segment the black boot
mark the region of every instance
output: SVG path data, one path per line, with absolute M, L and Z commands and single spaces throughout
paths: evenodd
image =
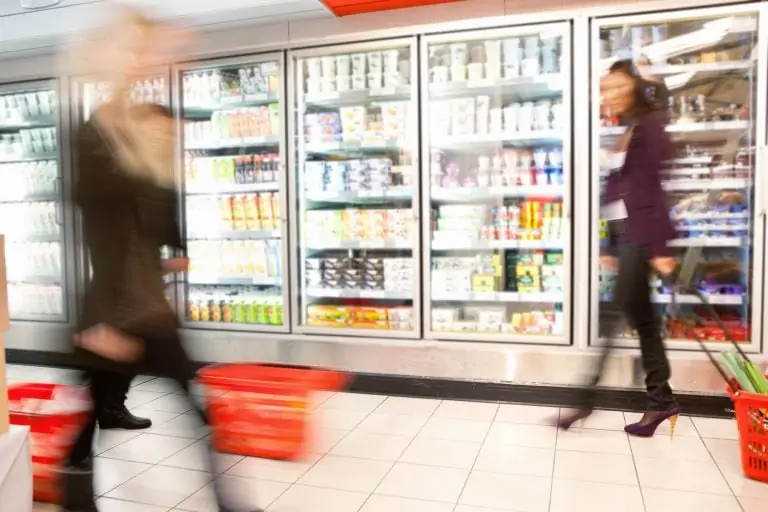
M 98 423 L 100 429 L 113 429 L 136 430 L 146 429 L 152 427 L 151 419 L 138 417 L 132 414 L 123 404 L 117 406 L 113 406 L 106 408 L 99 414 Z
M 93 467 L 92 460 L 90 458 L 79 465 L 63 468 L 61 472 L 62 508 L 63 512 L 99 512 L 96 506 L 93 485 Z

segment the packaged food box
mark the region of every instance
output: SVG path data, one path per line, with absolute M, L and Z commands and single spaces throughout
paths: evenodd
M 542 290 L 546 292 L 563 292 L 564 272 L 564 268 L 560 265 L 545 265 L 541 267 L 541 282 Z
M 477 292 L 490 292 L 497 291 L 497 278 L 493 275 L 483 275 L 473 275 L 472 278 L 471 287 L 472 291 Z
M 346 268 L 348 260 L 341 258 L 324 258 L 323 261 L 323 268 L 326 270 L 336 270 L 340 271 Z
M 387 308 L 358 307 L 352 309 L 352 320 L 351 318 L 352 327 L 359 328 L 382 329 L 388 328 L 388 313 Z
M 326 305 L 311 305 L 307 307 L 308 324 L 316 326 L 342 327 L 347 323 L 348 317 L 348 313 L 347 308 L 343 307 Z
M 327 281 L 337 281 L 343 279 L 343 271 L 339 269 L 335 269 L 325 268 L 322 272 L 323 279 Z
M 541 291 L 541 280 L 540 267 L 531 265 L 518 265 L 517 270 L 517 291 L 521 293 L 537 293 Z

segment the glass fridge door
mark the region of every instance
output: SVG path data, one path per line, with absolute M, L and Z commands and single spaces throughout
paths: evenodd
M 426 282 L 430 301 L 427 335 L 432 338 L 568 344 L 570 281 L 570 226 L 568 222 L 571 155 L 570 115 L 570 28 L 568 24 L 545 25 L 425 37 L 422 55 L 425 106 L 423 188 L 428 192 L 422 214 L 424 232 L 430 234 L 423 251 L 429 255 L 429 278 Z
M 0 189 L 0 230 L 6 237 L 6 259 L 10 316 L 12 321 L 67 322 L 67 302 L 68 294 L 61 161 L 59 146 L 59 101 L 56 83 L 51 81 L 0 88 L 0 178 L 4 186 Z
M 683 271 L 691 270 L 691 281 L 714 307 L 738 342 L 759 349 L 759 323 L 760 313 L 754 283 L 761 283 L 762 268 L 755 256 L 755 244 L 762 243 L 761 229 L 756 222 L 758 210 L 755 205 L 757 182 L 756 169 L 756 134 L 765 127 L 765 112 L 756 112 L 758 83 L 758 16 L 756 8 L 733 8 L 669 13 L 600 20 L 593 25 L 593 98 L 600 98 L 600 80 L 615 61 L 632 58 L 641 74 L 648 80 L 663 84 L 668 92 L 668 100 L 659 102 L 658 108 L 666 112 L 669 122 L 666 128 L 676 148 L 676 154 L 665 172 L 664 183 L 673 220 L 679 237 L 670 244 L 677 248 Z M 665 334 L 670 348 L 695 349 L 694 336 L 722 346 L 725 336 L 695 295 L 678 295 L 679 310 L 673 319 L 667 315 L 671 298 L 671 288 L 655 275 L 649 280 L 659 315 L 664 315 Z M 599 195 L 605 181 L 598 162 L 613 151 L 627 127 L 599 101 L 593 103 L 593 218 L 596 225 L 593 247 L 594 255 L 606 242 L 605 224 L 599 224 Z M 593 340 L 598 338 L 599 310 L 611 297 L 613 275 L 593 258 Z M 629 327 L 620 334 L 621 344 L 635 345 L 636 333 Z
M 181 95 L 183 188 L 187 253 L 191 261 L 184 292 L 187 327 L 198 328 L 267 331 L 287 331 L 288 325 L 284 313 L 284 304 L 287 300 L 284 273 L 285 264 L 284 155 L 282 56 L 271 54 L 259 57 L 211 61 L 177 69 L 174 74 Z
M 298 312 L 294 327 L 299 332 L 342 332 L 346 335 L 405 337 L 417 337 L 419 330 L 417 203 L 418 133 L 415 38 L 293 52 L 291 58 L 295 105 L 292 134 L 296 158 L 292 189 L 296 191 L 298 211 L 293 226 L 298 246 L 298 261 L 294 263 L 296 282 L 294 309 Z

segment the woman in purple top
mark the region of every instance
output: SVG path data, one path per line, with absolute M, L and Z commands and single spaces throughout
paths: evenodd
M 605 190 L 601 202 L 601 219 L 608 223 L 610 242 L 600 257 L 602 267 L 616 272 L 612 302 L 601 305 L 599 319 L 599 334 L 606 344 L 581 407 L 570 416 L 561 419 L 559 426 L 564 429 L 592 414 L 593 392 L 599 381 L 614 338 L 618 335 L 625 317 L 638 333 L 647 388 L 647 411 L 639 422 L 625 426 L 626 432 L 632 435 L 650 437 L 662 422 L 669 420 L 673 427 L 680 410 L 669 384 L 670 368 L 661 334 L 661 323 L 652 304 L 649 276 L 654 271 L 663 277 L 671 276 L 677 263 L 667 243 L 676 237 L 662 185 L 662 173 L 666 162 L 674 157 L 673 146 L 665 130 L 667 122 L 663 105 L 666 105 L 666 90 L 662 84 L 642 77 L 630 60 L 614 63 L 601 84 L 603 99 L 613 115 L 619 116 L 627 128 L 612 151 L 602 155 L 601 166 L 608 174 Z

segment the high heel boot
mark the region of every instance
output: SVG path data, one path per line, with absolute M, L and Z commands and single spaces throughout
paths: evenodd
M 63 512 L 99 512 L 95 502 L 93 483 L 93 464 L 92 459 L 89 459 L 77 465 L 64 468 L 59 472 L 61 477 L 60 481 L 62 493 L 62 506 Z
M 625 432 L 630 435 L 638 437 L 652 437 L 655 433 L 658 427 L 665 421 L 669 420 L 670 424 L 670 437 L 673 438 L 677 420 L 681 410 L 679 406 L 673 406 L 665 410 L 659 411 L 649 411 L 645 412 L 642 418 L 639 422 L 631 424 L 625 426 Z

